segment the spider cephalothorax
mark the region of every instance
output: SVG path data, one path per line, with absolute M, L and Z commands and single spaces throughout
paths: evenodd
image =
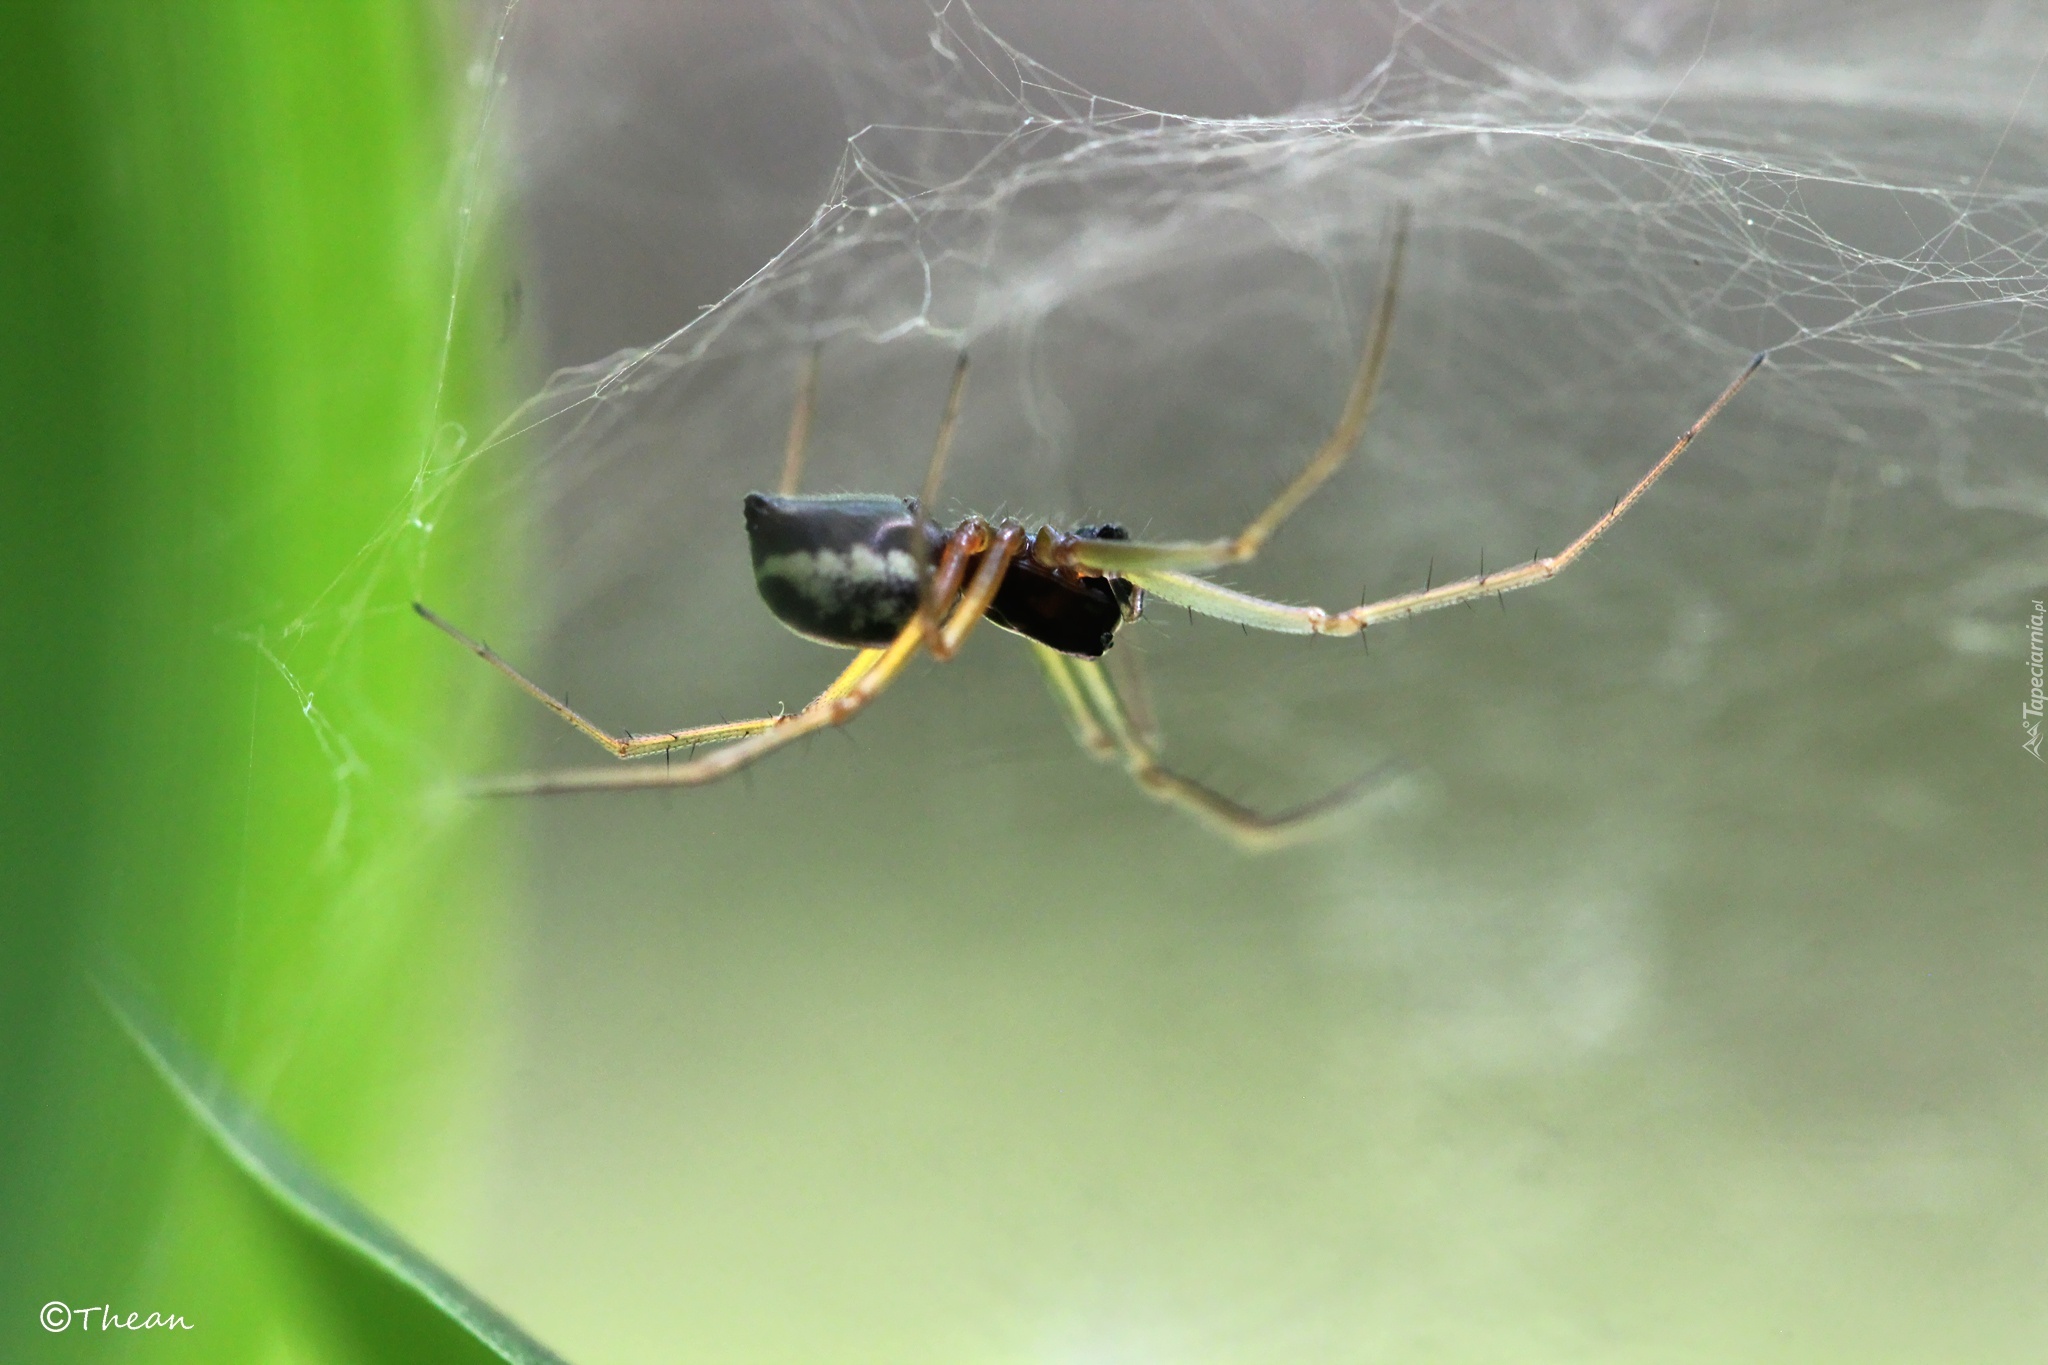
M 1069 656 L 1097 660 L 1112 646 L 1117 630 L 1142 614 L 1143 594 L 1132 582 L 1118 575 L 1042 563 L 1036 549 L 1060 539 L 1056 533 L 1042 533 L 1006 571 L 986 614 L 991 623 Z M 1120 525 L 1082 526 L 1071 533 L 1071 539 L 1127 541 L 1129 535 Z

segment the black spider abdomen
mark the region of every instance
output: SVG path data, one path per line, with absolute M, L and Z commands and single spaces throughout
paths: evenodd
M 794 632 L 822 643 L 857 648 L 887 645 L 911 622 L 943 532 L 924 517 L 915 500 L 861 496 L 781 496 L 751 493 L 743 504 L 757 588 L 772 613 Z

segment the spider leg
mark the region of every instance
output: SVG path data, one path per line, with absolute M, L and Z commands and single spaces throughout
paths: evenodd
M 473 794 L 495 796 L 539 795 L 703 785 L 737 771 L 805 735 L 849 721 L 886 689 L 921 648 L 948 640 L 954 650 L 988 608 L 1008 564 L 1022 548 L 1025 538 L 1021 528 L 1009 527 L 998 533 L 995 547 L 986 554 L 937 637 L 929 635 L 924 617 L 914 617 L 887 648 L 863 651 L 833 685 L 798 713 L 750 723 L 758 728 L 736 742 L 703 757 L 672 765 L 576 770 L 487 781 L 472 787 Z
M 814 410 L 821 348 L 814 346 L 808 355 L 802 372 L 786 445 L 784 467 L 777 491 L 784 496 L 796 494 L 799 487 Z
M 928 641 L 940 641 L 945 615 L 961 592 L 973 557 L 988 550 L 993 538 L 992 529 L 981 519 L 971 517 L 964 521 L 948 536 L 931 576 L 925 586 L 919 610 Z M 942 662 L 951 655 L 939 655 Z
M 935 636 L 928 637 L 931 653 L 941 662 L 949 660 L 958 652 L 968 634 L 986 613 L 1010 565 L 1025 549 L 1029 539 L 1021 527 L 1011 524 L 995 531 L 993 544 L 987 549 L 946 624 Z
M 935 502 L 941 483 L 964 393 L 968 371 L 968 354 L 963 350 L 958 357 L 936 440 L 933 455 L 920 496 L 920 504 L 928 513 Z
M 1071 658 L 1032 641 L 1032 647 L 1077 742 L 1096 759 L 1121 762 L 1138 786 L 1153 798 L 1183 810 L 1249 851 L 1270 851 L 1298 841 L 1315 832 L 1316 826 L 1360 794 L 1373 777 L 1352 782 L 1308 803 L 1276 815 L 1260 813 L 1160 764 L 1154 746 L 1138 733 L 1102 666 L 1092 661 Z
M 1352 635 L 1374 624 L 1547 582 L 1575 561 L 1647 492 L 1759 369 L 1768 353 L 1759 353 L 1655 464 L 1602 516 L 1554 556 L 1540 556 L 1514 566 L 1376 601 L 1342 612 L 1285 604 L 1246 594 L 1171 568 L 1136 564 L 1121 574 L 1145 591 L 1196 612 L 1254 628 L 1282 633 Z
M 1035 641 L 1028 641 L 1044 675 L 1048 688 L 1059 703 L 1062 714 L 1076 743 L 1093 758 L 1103 761 L 1113 761 L 1120 755 L 1120 746 L 1091 708 L 1075 677 L 1068 657 Z
M 1128 726 L 1141 743 L 1155 750 L 1162 746 L 1163 740 L 1149 682 L 1140 655 L 1129 645 L 1123 648 L 1109 650 L 1100 661 L 1119 702 Z
M 825 694 L 799 712 L 775 718 L 740 740 L 706 755 L 675 764 L 575 770 L 483 780 L 468 786 L 469 794 L 483 796 L 525 796 L 702 785 L 745 768 L 763 756 L 817 730 L 844 723 L 894 681 L 922 643 L 922 624 L 914 620 L 887 648 L 862 652 Z
M 745 737 L 781 724 L 787 717 L 772 716 L 686 728 L 652 734 L 614 734 L 591 721 L 524 676 L 487 645 L 465 633 L 421 603 L 412 604 L 419 615 L 490 665 L 578 730 L 622 759 L 680 747 L 724 742 Z M 882 651 L 864 650 L 834 684 L 818 700 L 828 700 L 872 666 Z
M 1294 512 L 1344 463 L 1357 445 L 1371 411 L 1388 352 L 1409 223 L 1408 205 L 1396 209 L 1393 244 L 1376 311 L 1343 411 L 1332 433 L 1300 472 L 1262 512 L 1234 537 L 1204 542 L 1078 541 L 1061 562 L 1119 573 L 1137 569 L 1190 570 L 1209 569 L 1252 559 L 1284 520 Z

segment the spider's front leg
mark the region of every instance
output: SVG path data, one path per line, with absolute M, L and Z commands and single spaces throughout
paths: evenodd
M 1608 511 L 1555 555 L 1537 557 L 1518 565 L 1335 612 L 1277 602 L 1236 591 L 1183 571 L 1171 546 L 1161 555 L 1141 543 L 1076 540 L 1065 550 L 1071 560 L 1092 567 L 1111 568 L 1148 593 L 1201 614 L 1262 630 L 1294 634 L 1354 635 L 1372 625 L 1484 597 L 1506 593 L 1548 581 L 1576 561 L 1646 493 L 1755 374 L 1769 353 L 1759 353 L 1650 469 Z

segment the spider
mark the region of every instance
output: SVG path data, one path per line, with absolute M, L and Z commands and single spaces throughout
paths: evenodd
M 1578 558 L 1636 503 L 1754 374 L 1767 355 L 1759 353 L 1662 457 L 1608 511 L 1555 555 L 1334 612 L 1259 598 L 1215 583 L 1201 573 L 1253 559 L 1276 529 L 1336 471 L 1360 440 L 1386 360 L 1407 234 L 1405 213 L 1399 215 L 1374 318 L 1337 426 L 1297 476 L 1236 536 L 1208 541 L 1139 542 L 1114 523 L 1062 530 L 969 516 L 949 530 L 930 519 L 968 376 L 964 353 L 955 370 L 921 497 L 802 495 L 798 490 L 815 398 L 817 355 L 814 349 L 800 382 L 777 493 L 749 493 L 743 510 L 757 589 L 782 624 L 810 640 L 857 651 L 851 663 L 813 700 L 797 712 L 646 734 L 612 734 L 529 680 L 486 645 L 417 602 L 418 613 L 621 760 L 690 749 L 688 761 L 505 778 L 480 784 L 483 795 L 528 795 L 701 785 L 725 777 L 805 735 L 849 721 L 885 690 L 920 652 L 949 661 L 981 619 L 1027 639 L 1076 740 L 1095 758 L 1120 763 L 1141 788 L 1252 849 L 1272 848 L 1300 837 L 1360 792 L 1366 778 L 1279 814 L 1260 813 L 1161 764 L 1157 742 L 1100 662 L 1123 626 L 1139 618 L 1148 597 L 1258 630 L 1305 635 L 1353 635 L 1379 623 L 1548 581 Z

